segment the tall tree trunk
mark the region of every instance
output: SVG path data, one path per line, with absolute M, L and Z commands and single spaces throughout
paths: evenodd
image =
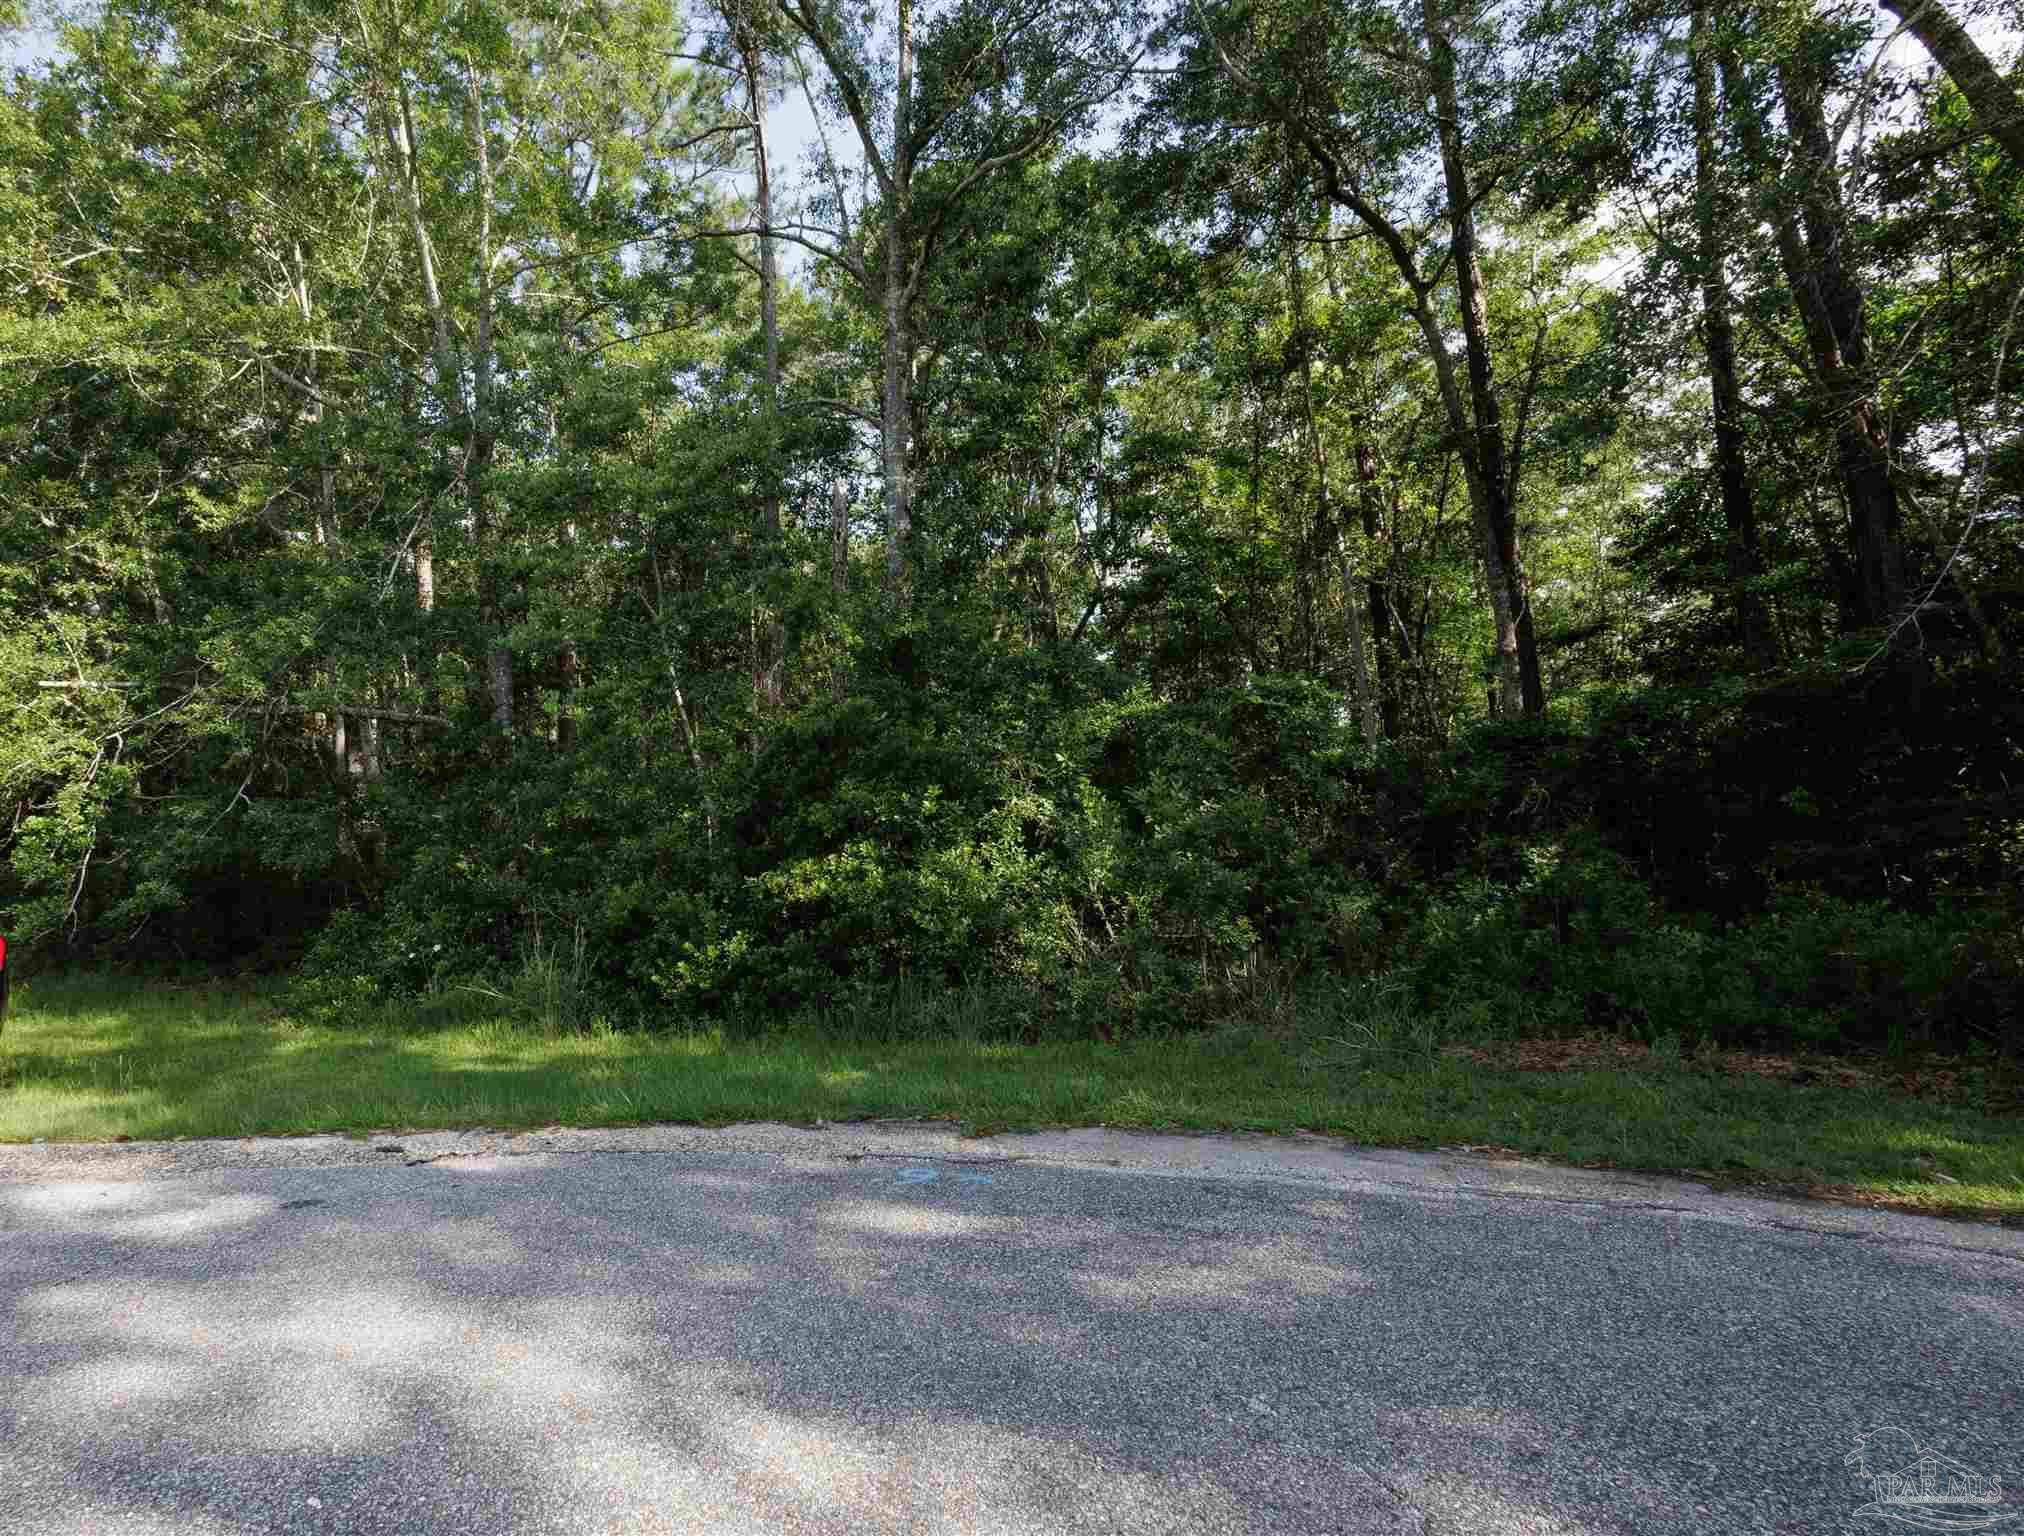
M 877 102 L 862 91 L 862 70 L 851 62 L 852 50 L 826 18 L 835 14 L 811 0 L 779 0 L 776 14 L 808 41 L 827 66 L 842 105 L 858 134 L 866 165 L 883 198 L 882 264 L 859 260 L 854 254 L 840 176 L 823 140 L 831 185 L 837 190 L 840 245 L 830 256 L 881 310 L 883 351 L 880 423 L 888 523 L 887 586 L 898 606 L 905 608 L 913 531 L 915 346 L 913 308 L 940 230 L 964 199 L 990 179 L 1047 151 L 1067 117 L 1036 112 L 1035 130 L 1007 150 L 983 156 L 945 184 L 925 227 L 915 226 L 911 194 L 917 159 L 941 125 L 935 121 L 916 137 L 915 0 L 895 0 L 895 64 L 888 137 L 873 118 Z M 977 51 L 951 69 L 940 85 L 955 94 L 930 104 L 951 107 L 976 95 L 975 82 L 1005 65 L 1005 40 L 979 35 Z
M 1005 557 L 1005 571 L 1030 648 L 1059 640 L 1059 621 L 1052 585 L 1050 532 L 1061 458 L 1061 437 L 1057 428 L 1053 452 L 1038 463 L 1028 460 L 1021 465 L 1020 477 L 1026 482 L 1017 529 L 1008 545 Z M 1000 632 L 1017 621 L 1010 612 L 996 623 Z
M 1367 747 L 1375 747 L 1380 739 L 1381 723 L 1366 641 L 1361 596 L 1357 589 L 1353 562 L 1344 557 L 1344 605 L 1352 671 L 1354 699 L 1362 736 Z
M 420 505 L 409 543 L 416 613 L 432 615 L 435 604 L 435 578 L 432 529 L 433 497 L 429 497 Z M 419 688 L 426 695 L 432 690 L 434 681 L 434 646 L 425 624 L 418 638 L 419 650 L 413 657 L 403 651 L 399 662 L 398 686 L 404 689 Z M 412 421 L 417 416 L 415 379 L 413 373 L 404 373 L 400 384 L 403 416 Z
M 495 197 L 481 90 L 476 71 L 467 61 L 469 130 L 479 189 L 479 236 L 474 262 L 477 297 L 476 336 L 472 360 L 472 396 L 465 484 L 479 574 L 481 621 L 494 638 L 486 658 L 494 724 L 509 737 L 514 727 L 514 657 L 503 639 L 504 618 L 500 593 L 499 566 L 489 527 L 489 473 L 497 442 L 493 406 L 496 304 L 491 226 Z
M 782 540 L 781 502 L 775 456 L 779 453 L 780 373 L 776 248 L 773 236 L 769 152 L 765 126 L 763 58 L 757 35 L 748 22 L 739 26 L 739 43 L 746 79 L 754 158 L 760 287 L 760 314 L 764 368 L 764 406 L 769 457 L 761 503 L 760 540 L 763 566 L 772 565 Z M 757 664 L 754 670 L 754 698 L 763 710 L 777 711 L 781 707 L 785 635 L 778 616 L 762 611 L 757 618 Z
M 566 634 L 562 641 L 559 659 L 560 684 L 555 731 L 557 749 L 565 753 L 574 750 L 578 737 L 576 710 L 578 693 L 581 686 L 581 665 L 580 656 L 573 636 Z M 565 523 L 563 532 L 565 542 L 573 552 L 577 541 L 577 526 L 573 521 Z
M 556 742 L 558 749 L 564 752 L 572 751 L 577 743 L 576 695 L 580 687 L 580 656 L 573 641 L 565 638 L 560 655 L 561 686 L 556 725 Z
M 849 527 L 849 506 L 846 482 L 840 475 L 832 479 L 830 490 L 832 575 L 832 586 L 835 595 L 840 598 L 846 594 L 848 587 Z
M 1823 375 L 1815 384 L 1824 391 L 1826 371 L 1838 359 L 1838 349 L 1807 277 L 1808 265 L 1796 215 L 1775 187 L 1776 161 L 1768 145 L 1750 81 L 1732 47 L 1717 34 L 1715 52 L 1721 78 L 1722 96 L 1758 189 L 1759 211 L 1771 229 L 1779 262 L 1817 370 Z M 1852 618 L 1860 603 L 1853 565 L 1836 540 L 1815 533 L 1840 596 L 1843 613 Z
M 1718 39 L 1716 51 L 1725 101 L 1754 176 L 1760 182 L 1762 213 L 1770 224 L 1782 269 L 1813 358 L 1817 390 L 1836 444 L 1837 468 L 1848 513 L 1845 541 L 1849 564 L 1845 576 L 1831 559 L 1842 589 L 1845 621 L 1859 626 L 1880 621 L 1895 605 L 1902 588 L 1895 493 L 1889 474 L 1887 449 L 1866 375 L 1867 357 L 1860 293 L 1846 277 L 1838 252 L 1843 228 L 1834 162 L 1820 99 L 1802 67 L 1779 68 L 1798 171 L 1808 182 L 1799 202 L 1812 210 L 1803 235 L 1801 221 L 1776 186 L 1777 159 L 1768 144 L 1749 79 L 1732 48 Z M 1829 271 L 1816 265 L 1824 256 Z
M 1469 413 L 1446 336 L 1431 303 L 1432 284 L 1421 278 L 1416 268 L 1401 261 L 1400 270 L 1405 274 L 1413 296 L 1413 314 L 1431 358 L 1450 433 L 1459 460 L 1485 562 L 1486 590 L 1493 616 L 1493 642 L 1502 670 L 1513 655 L 1520 634 L 1508 584 L 1501 579 L 1501 557 L 1489 485 L 1484 476 Z M 1522 672 L 1514 678 L 1507 669 L 1501 678 L 1505 686 L 1491 685 L 1489 700 L 1492 713 L 1498 713 L 1506 696 L 1522 696 Z
M 331 771 L 341 796 L 348 794 L 350 779 L 350 749 L 346 714 L 340 711 L 332 717 L 332 727 L 330 739 Z M 341 812 L 342 819 L 348 823 L 349 815 Z
M 381 112 L 382 130 L 395 171 L 396 190 L 415 248 L 425 307 L 431 322 L 437 395 L 465 434 L 460 474 L 472 520 L 480 578 L 481 607 L 489 619 L 497 604 L 487 600 L 489 520 L 486 516 L 484 480 L 493 448 L 483 409 L 490 403 L 490 256 L 481 252 L 480 265 L 486 303 L 481 306 L 479 346 L 472 396 L 467 398 L 462 368 L 438 274 L 434 247 L 422 212 L 412 107 L 405 79 L 398 79 L 390 96 L 382 93 Z M 487 656 L 486 681 L 493 702 L 495 722 L 510 730 L 512 689 L 510 652 L 501 670 L 497 653 Z M 426 527 L 417 548 L 417 600 L 423 611 L 433 611 L 435 595 L 433 552 Z M 482 190 L 487 220 L 485 245 L 489 245 L 490 176 L 486 165 Z M 483 150 L 482 127 L 479 123 L 476 137 Z
M 1453 449 L 1461 465 L 1488 575 L 1500 578 L 1486 581 L 1500 666 L 1522 648 L 1523 639 L 1508 583 L 1501 579 L 1502 565 L 1492 498 L 1447 336 L 1432 303 L 1437 281 L 1422 274 L 1413 241 L 1345 175 L 1341 162 L 1298 118 L 1282 114 L 1282 119 L 1318 164 L 1329 199 L 1356 216 L 1385 249 L 1409 291 L 1411 313 L 1432 363 Z M 1223 47 L 1217 53 L 1228 78 L 1256 93 L 1260 88 Z M 1514 679 L 1506 674 L 1507 690 L 1491 686 L 1490 703 L 1494 713 L 1507 691 L 1522 694 L 1522 666 Z M 1430 725 L 1438 729 L 1438 716 L 1429 713 Z M 1406 646 L 1408 656 L 1418 655 L 1417 648 Z M 1419 670 L 1424 692 L 1424 668 Z
M 410 545 L 416 607 L 419 613 L 431 614 L 435 608 L 436 586 L 433 545 L 433 497 L 419 507 Z M 414 375 L 404 372 L 401 383 L 402 408 L 405 418 L 412 420 L 417 413 Z
M 1716 132 L 1718 103 L 1706 0 L 1691 11 L 1689 41 L 1694 88 L 1694 123 L 1696 158 L 1697 258 L 1701 275 L 1703 332 L 1711 386 L 1715 456 L 1726 529 L 1727 575 L 1735 611 L 1737 637 L 1746 655 L 1761 668 L 1776 663 L 1775 645 L 1763 598 L 1750 584 L 1762 573 L 1754 503 L 1748 477 L 1734 337 L 1725 277 L 1725 249 L 1719 233 L 1719 168 Z
M 885 299 L 884 371 L 882 422 L 883 470 L 888 512 L 887 587 L 897 597 L 903 597 L 909 565 L 907 554 L 911 536 L 910 415 L 910 356 L 907 317 L 897 283 L 889 279 Z M 888 259 L 899 261 L 901 252 L 892 248 Z M 889 247 L 898 245 L 889 234 Z
M 370 782 L 379 779 L 382 771 L 381 754 L 382 730 L 378 716 L 368 715 L 362 721 L 361 741 L 359 747 L 361 775 Z M 368 686 L 364 693 L 369 702 L 373 700 L 377 690 Z
M 1382 735 L 1395 740 L 1399 732 L 1399 703 L 1392 659 L 1391 608 L 1386 585 L 1374 566 L 1366 583 L 1369 646 Z M 1361 418 L 1352 417 L 1352 434 L 1360 520 L 1366 543 L 1366 558 L 1374 558 L 1382 533 L 1381 496 L 1375 454 Z M 1342 299 L 1333 240 L 1322 246 L 1324 272 L 1331 300 L 1339 305 Z
M 1367 746 L 1375 746 L 1378 739 L 1379 720 L 1354 568 L 1330 505 L 1327 456 L 1315 409 L 1312 364 L 1312 342 L 1307 313 L 1305 277 L 1290 227 L 1287 242 L 1288 281 L 1299 354 L 1302 411 L 1315 487 L 1315 544 L 1324 538 L 1333 539 L 1341 561 L 1352 674 L 1351 700 Z
M 762 54 L 755 35 L 747 28 L 741 38 L 751 120 L 755 177 L 760 289 L 760 308 L 766 412 L 771 426 L 778 413 L 781 376 L 778 317 L 776 243 L 773 237 L 769 150 L 765 127 L 765 95 Z M 765 531 L 776 540 L 780 535 L 780 497 L 771 486 L 763 502 Z
M 699 733 L 683 689 L 680 671 L 671 661 L 668 668 L 672 689 L 674 711 L 681 730 L 689 761 L 698 781 L 700 802 L 705 818 L 706 845 L 713 848 L 718 828 L 718 813 L 716 803 L 710 791 L 706 767 L 700 752 Z
M 830 489 L 831 584 L 838 611 L 838 638 L 842 633 L 842 600 L 847 596 L 849 577 L 849 510 L 848 487 L 841 475 L 832 478 Z M 832 669 L 832 692 L 836 701 L 841 702 L 845 697 L 847 681 L 847 656 L 839 645 Z
M 1829 387 L 1840 468 L 1848 499 L 1850 545 L 1860 585 L 1859 622 L 1872 625 L 1887 620 L 1903 602 L 1905 583 L 1898 502 L 1890 468 L 1888 440 L 1877 404 L 1867 342 L 1864 295 L 1848 264 L 1846 214 L 1841 199 L 1838 167 L 1825 116 L 1823 83 L 1811 60 L 1788 51 L 1778 58 L 1778 81 L 1801 184 L 1800 211 L 1809 263 L 1805 279 L 1834 350 L 1820 359 L 1823 376 Z
M 890 204 L 886 218 L 883 306 L 884 371 L 882 413 L 883 464 L 888 513 L 887 584 L 894 598 L 904 604 L 911 530 L 911 481 L 910 448 L 912 345 L 908 295 L 910 187 L 912 172 L 911 117 L 914 57 L 912 0 L 897 0 L 898 53 L 893 115 L 894 129 Z
M 394 166 L 396 188 L 416 251 L 425 307 L 431 323 L 438 393 L 447 410 L 460 417 L 468 414 L 452 330 L 440 286 L 433 243 L 422 215 L 411 105 L 405 80 L 400 80 L 392 99 L 382 103 L 382 128 Z
M 314 540 L 333 566 L 342 558 L 336 508 L 336 475 L 324 434 L 327 414 L 316 353 L 312 350 L 301 365 L 303 379 L 310 395 L 304 412 L 318 460 Z M 348 798 L 350 779 L 350 750 L 347 716 L 340 710 L 329 721 L 329 747 L 332 769 L 341 799 Z M 298 241 L 291 245 L 291 285 L 293 301 L 306 328 L 314 322 L 313 302 L 302 249 Z M 334 686 L 341 686 L 342 668 L 337 654 L 327 657 L 329 682 Z M 150 574 L 150 588 L 155 595 L 157 622 L 163 619 L 159 587 Z M 340 829 L 340 846 L 346 836 Z
M 1450 250 L 1464 339 L 1475 455 L 1485 518 L 1487 577 L 1498 628 L 1497 645 L 1502 694 L 1506 709 L 1515 694 L 1528 716 L 1543 713 L 1545 701 L 1532 615 L 1522 567 L 1516 513 L 1507 468 L 1500 407 L 1495 393 L 1485 291 L 1479 260 L 1472 194 L 1463 153 L 1454 50 L 1437 7 L 1439 0 L 1422 0 L 1450 227 Z
M 1374 567 L 1365 585 L 1375 690 L 1382 736 L 1395 740 L 1399 731 L 1398 680 L 1393 674 L 1391 629 L 1395 621 L 1386 584 Z M 1382 535 L 1381 496 L 1374 450 L 1360 431 L 1354 446 L 1360 518 L 1368 551 L 1376 552 Z
M 1302 428 L 1311 473 L 1315 481 L 1314 516 L 1305 519 L 1297 510 L 1290 511 L 1282 535 L 1291 545 L 1294 562 L 1296 626 L 1294 653 L 1298 670 L 1311 675 L 1317 674 L 1320 650 L 1317 608 L 1318 567 L 1326 541 L 1333 532 L 1326 492 L 1326 480 L 1312 402 L 1311 339 L 1308 334 L 1303 271 L 1298 258 L 1298 236 L 1289 209 L 1283 209 L 1279 236 L 1287 258 L 1288 300 L 1293 312 L 1292 345 L 1297 348 L 1301 390 Z M 1299 496 L 1291 498 L 1297 509 Z
M 2000 145 L 2018 171 L 2024 172 L 2024 98 L 1999 72 L 1968 31 L 1936 0 L 1881 0 L 1885 6 L 1899 16 L 1955 84 L 1984 131 Z

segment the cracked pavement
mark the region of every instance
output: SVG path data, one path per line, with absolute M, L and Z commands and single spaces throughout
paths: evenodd
M 1363 1151 L 1328 1138 L 1149 1136 L 1095 1130 L 967 1139 L 940 1125 L 484 1132 L 0 1149 L 0 1536 L 136 1533 L 847 1532 L 1841 1532 L 1942 1518 L 2024 1529 L 2024 1232 L 1881 1212 L 1721 1195 L 1698 1185 L 1456 1155 Z M 1974 1474 L 1976 1504 L 1864 1506 L 1893 1485 L 1866 1480 L 1924 1452 Z

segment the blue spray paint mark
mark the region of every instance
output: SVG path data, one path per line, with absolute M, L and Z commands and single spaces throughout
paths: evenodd
M 940 1170 L 932 1167 L 915 1167 L 899 1170 L 895 1176 L 898 1182 L 915 1185 L 924 1185 L 936 1182 L 940 1179 Z M 975 1172 L 958 1172 L 956 1176 L 959 1182 L 975 1186 L 992 1185 L 995 1181 L 994 1176 Z

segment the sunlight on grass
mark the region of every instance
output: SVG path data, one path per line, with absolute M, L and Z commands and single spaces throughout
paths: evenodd
M 1096 1090 L 1096 1094 L 1102 1097 L 1102 1107 L 1107 1114 L 1121 1118 L 1128 1117 L 1135 1122 L 1144 1123 L 1164 1118 L 1170 1114 L 1170 1108 L 1163 1096 L 1157 1095 L 1147 1087 L 1137 1086 L 1106 1094 L 1102 1082 L 1085 1079 L 1085 1085 Z
M 104 977 L 39 978 L 21 988 L 0 1048 L 0 1140 L 202 1137 L 414 1129 L 758 1120 L 936 1119 L 1007 1131 L 1068 1123 L 1176 1130 L 1320 1131 L 1374 1146 L 1493 1145 L 1574 1162 L 1770 1182 L 1938 1210 L 2024 1214 L 2024 1122 L 1959 1103 L 1906 1099 L 1873 1087 L 1795 1086 L 1712 1073 L 1663 1051 L 1636 1067 L 1506 1071 L 1432 1049 L 1363 1049 L 1375 1037 L 1333 1017 L 1311 1030 L 1237 1031 L 1126 1043 L 944 1039 L 897 1043 L 888 1026 L 875 1040 L 809 1032 L 727 1040 L 719 1030 L 564 1033 L 504 1018 L 466 1015 L 443 1023 L 381 1019 L 356 1031 L 291 1021 L 273 988 L 156 988 Z

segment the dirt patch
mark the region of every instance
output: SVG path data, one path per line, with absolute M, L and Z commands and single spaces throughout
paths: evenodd
M 1658 1056 L 1644 1043 L 1613 1036 L 1586 1035 L 1447 1047 L 1444 1054 L 1502 1071 L 1549 1072 L 1612 1070 L 1655 1070 L 1677 1065 L 1734 1077 L 1751 1077 L 1803 1086 L 1880 1090 L 1900 1097 L 1982 1106 L 1993 1112 L 2013 1112 L 2020 1106 L 2014 1085 L 2001 1093 L 1981 1068 L 1957 1062 L 1933 1061 L 1899 1067 L 1876 1060 L 1716 1049 Z
M 1884 1210 L 1954 1221 L 1972 1222 L 2014 1230 L 2024 1230 L 2024 1212 L 1991 1212 L 1985 1207 L 1968 1203 L 1950 1203 L 1941 1195 L 1908 1195 L 1844 1185 L 1815 1183 L 1802 1185 L 1738 1186 L 1752 1192 L 1865 1209 Z
M 1453 1045 L 1446 1049 L 1445 1054 L 1503 1070 L 1547 1072 L 1624 1069 L 1639 1069 L 1650 1065 L 1651 1052 L 1647 1045 L 1612 1037 L 1586 1036 L 1560 1039 L 1527 1040 L 1484 1046 Z

